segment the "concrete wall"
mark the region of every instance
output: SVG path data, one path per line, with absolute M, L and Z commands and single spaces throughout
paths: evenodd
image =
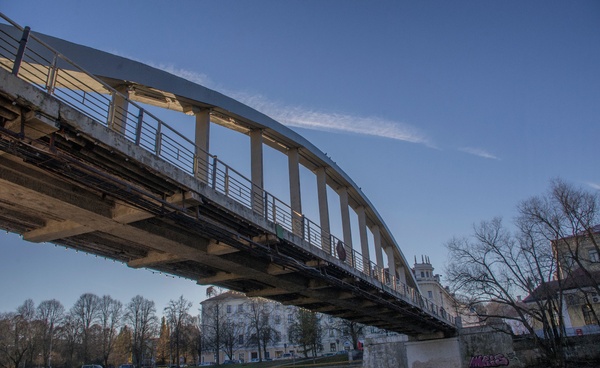
M 446 338 L 446 339 L 406 342 L 407 358 L 407 368 L 434 368 L 438 367 L 455 368 L 461 368 L 462 364 L 462 360 L 460 354 L 460 342 L 458 338 Z
M 504 331 L 500 331 L 487 327 L 473 327 L 471 328 L 461 329 L 459 333 L 461 354 L 463 358 L 463 367 L 467 368 L 488 367 L 523 367 L 522 363 L 518 358 L 514 350 L 512 336 Z
M 404 336 L 396 336 L 366 340 L 363 361 L 363 367 L 435 368 L 443 367 L 448 368 L 508 367 L 524 367 L 515 353 L 511 336 L 504 332 L 482 327 L 461 329 L 458 337 L 418 341 L 410 341 Z
M 363 367 L 393 368 L 406 367 L 406 348 L 405 344 L 408 340 L 406 336 L 402 335 L 396 335 L 370 339 L 365 339 L 363 359 Z

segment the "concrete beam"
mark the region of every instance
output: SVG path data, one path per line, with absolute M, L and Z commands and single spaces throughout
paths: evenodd
M 296 270 L 289 268 L 284 267 L 273 263 L 271 263 L 267 268 L 266 272 L 270 275 L 280 275 L 292 273 L 296 272 Z
M 129 267 L 134 268 L 150 267 L 155 266 L 160 264 L 171 263 L 180 261 L 184 259 L 176 255 L 168 253 L 163 253 L 155 251 L 150 251 L 146 257 L 141 258 L 129 261 L 127 264 Z
M 298 306 L 307 305 L 311 304 L 322 303 L 322 300 L 310 297 L 300 297 L 302 298 L 298 298 L 291 300 L 283 302 L 282 304 L 287 305 L 293 305 Z
M 265 289 L 252 291 L 246 293 L 246 296 L 251 297 L 265 297 L 281 295 L 290 294 L 291 292 L 287 290 L 279 288 L 269 288 Z
M 207 254 L 217 256 L 234 253 L 238 252 L 240 251 L 236 248 L 223 243 L 219 243 L 211 240 L 206 249 Z
M 243 279 L 245 279 L 245 278 L 239 275 L 234 273 L 224 272 L 218 272 L 214 276 L 206 277 L 198 279 L 197 283 L 202 285 L 206 285 L 217 284 L 221 282 L 228 281 Z

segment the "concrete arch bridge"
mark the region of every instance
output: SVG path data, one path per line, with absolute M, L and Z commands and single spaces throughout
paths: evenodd
M 137 62 L 31 31 L 3 16 L 0 28 L 0 228 L 23 235 L 24 240 L 57 244 L 127 263 L 131 267 L 144 267 L 210 284 L 298 306 L 412 336 L 449 336 L 455 334 L 454 316 L 421 296 L 407 261 L 380 215 L 348 175 L 310 142 L 278 122 L 225 95 Z M 214 123 L 249 136 L 250 176 L 246 177 L 210 153 L 210 128 Z M 268 145 L 287 157 L 290 204 L 280 200 L 264 189 L 264 147 Z M 302 212 L 300 166 L 315 174 L 319 219 L 308 219 Z M 148 105 L 196 117 L 193 141 L 148 111 Z M 339 195 L 342 235 L 331 234 L 328 192 Z M 351 229 L 350 210 L 358 217 L 358 229 Z M 352 244 L 352 231 L 358 231 L 361 244 Z M 368 237 L 372 237 L 374 254 L 369 253 Z

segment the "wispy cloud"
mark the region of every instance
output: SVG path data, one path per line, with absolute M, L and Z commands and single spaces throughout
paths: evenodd
M 498 157 L 490 153 L 485 150 L 480 148 L 470 147 L 462 147 L 457 149 L 462 152 L 463 152 L 480 157 L 488 159 L 496 160 L 500 160 Z
M 600 190 L 600 184 L 591 182 L 586 182 L 587 185 L 596 190 Z
M 347 114 L 317 111 L 307 108 L 279 103 L 258 94 L 228 90 L 217 85 L 206 75 L 175 67 L 172 65 L 147 63 L 152 66 L 191 81 L 221 92 L 267 115 L 281 123 L 290 127 L 295 127 L 318 130 L 349 133 L 388 138 L 413 143 L 426 145 L 431 148 L 436 148 L 427 135 L 415 127 L 404 123 L 373 117 L 356 116 Z
M 418 129 L 407 124 L 374 117 L 357 116 L 346 114 L 317 111 L 298 106 L 291 106 L 275 102 L 263 96 L 236 92 L 230 92 L 231 96 L 282 123 L 286 126 L 326 131 L 342 132 L 388 138 L 412 143 L 423 144 L 433 148 L 433 145 L 428 137 Z

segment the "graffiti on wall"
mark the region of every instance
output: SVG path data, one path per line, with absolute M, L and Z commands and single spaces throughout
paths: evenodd
M 494 355 L 482 355 L 472 356 L 470 361 L 469 368 L 492 367 L 509 366 L 509 359 L 502 354 L 496 354 Z

